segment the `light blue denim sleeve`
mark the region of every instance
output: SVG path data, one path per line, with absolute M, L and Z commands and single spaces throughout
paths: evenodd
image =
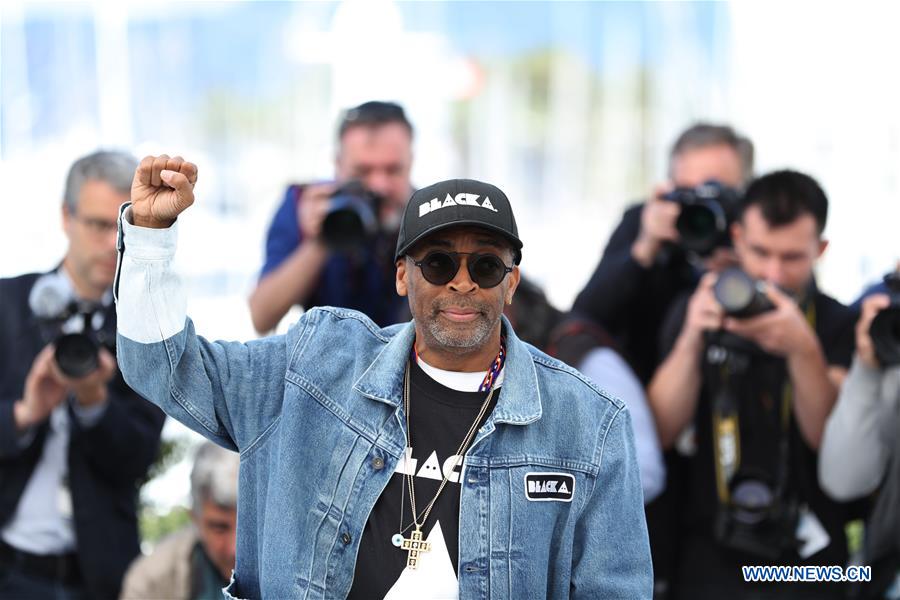
M 604 598 L 629 599 L 651 599 L 653 594 L 653 577 L 649 543 L 632 429 L 627 409 L 621 409 L 612 420 L 600 443 L 599 472 L 578 523 L 575 537 L 570 599 Z
M 216 443 L 242 452 L 272 426 L 281 410 L 286 362 L 286 336 L 275 336 L 247 343 L 231 342 L 212 342 L 196 335 L 192 321 L 186 315 L 186 299 L 180 280 L 171 267 L 176 245 L 177 224 L 167 229 L 150 229 L 134 226 L 130 221 L 130 211 L 126 204 L 120 216 L 119 259 L 115 286 L 118 322 L 117 341 L 117 360 L 125 380 L 134 390 L 163 409 L 167 414 Z

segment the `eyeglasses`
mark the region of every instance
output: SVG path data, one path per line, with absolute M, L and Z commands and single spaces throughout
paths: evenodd
M 104 236 L 117 231 L 118 227 L 118 223 L 114 221 L 80 215 L 74 212 L 70 214 L 72 218 L 83 224 L 90 233 L 99 236 Z
M 507 274 L 513 271 L 512 267 L 507 267 L 498 256 L 491 254 L 484 254 L 460 252 L 431 251 L 420 262 L 412 259 L 414 264 L 421 269 L 423 277 L 430 283 L 437 285 L 445 285 L 454 279 L 460 267 L 460 256 L 467 255 L 467 269 L 471 280 L 481 288 L 491 288 L 500 284 Z

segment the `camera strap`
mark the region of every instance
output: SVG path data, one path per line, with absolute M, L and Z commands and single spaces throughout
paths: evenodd
M 717 347 L 717 379 L 712 405 L 712 425 L 713 447 L 717 492 L 722 505 L 731 503 L 729 483 L 737 471 L 741 463 L 740 418 L 738 388 L 747 382 L 740 377 L 747 373 L 750 361 L 739 361 L 728 349 Z M 789 472 L 791 407 L 793 402 L 793 387 L 788 375 L 781 388 L 780 418 L 780 434 L 778 444 L 778 458 L 774 494 L 780 498 L 786 490 Z M 814 299 L 809 298 L 805 312 L 807 321 L 815 332 L 816 316 Z

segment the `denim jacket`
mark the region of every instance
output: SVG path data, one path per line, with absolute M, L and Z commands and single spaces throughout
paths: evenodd
M 118 361 L 127 382 L 173 417 L 214 442 L 240 452 L 237 558 L 233 580 L 225 591 L 227 598 L 345 598 L 352 584 L 359 542 L 369 515 L 404 453 L 403 375 L 415 334 L 413 322 L 380 329 L 358 311 L 322 307 L 306 312 L 287 334 L 244 343 L 208 341 L 195 333 L 178 279 L 171 270 L 177 226 L 154 230 L 132 226 L 126 204 L 120 219 L 119 270 L 117 277 Z M 507 341 L 505 373 L 497 405 L 467 451 L 461 476 L 458 573 L 460 599 L 600 598 L 623 599 L 652 597 L 652 570 L 633 435 L 624 403 L 603 393 L 579 373 L 519 340 L 506 320 Z M 529 496 L 527 474 L 562 473 L 575 485 L 568 500 L 537 501 Z

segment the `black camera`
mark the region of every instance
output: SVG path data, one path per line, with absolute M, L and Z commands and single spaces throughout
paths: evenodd
M 725 547 L 772 561 L 777 560 L 787 552 L 795 551 L 801 546 L 795 534 L 800 515 L 797 499 L 787 498 L 767 475 L 740 469 L 729 481 L 729 501 L 720 505 L 716 518 L 714 531 L 717 542 Z
M 753 412 L 747 412 L 748 400 L 755 403 L 760 392 L 783 380 L 786 374 L 777 360 L 751 341 L 725 330 L 706 332 L 707 349 L 704 356 L 703 377 L 710 390 L 713 415 L 713 442 L 719 503 L 714 523 L 714 537 L 720 546 L 774 562 L 800 546 L 796 534 L 799 517 L 799 500 L 789 489 L 790 439 L 790 421 L 785 410 L 788 400 L 783 397 L 781 407 L 781 432 L 775 445 L 764 442 L 763 455 L 759 454 L 761 438 L 741 436 L 741 418 L 753 418 Z M 728 315 L 740 318 L 758 315 L 775 308 L 764 291 L 763 284 L 740 269 L 732 268 L 721 273 L 714 287 L 714 295 Z M 771 466 L 765 466 L 768 452 L 774 449 L 777 453 Z M 770 403 L 772 411 L 777 411 L 775 403 Z M 764 421 L 751 421 L 755 426 Z
M 887 287 L 890 298 L 890 306 L 878 312 L 871 324 L 869 332 L 873 343 L 877 359 L 882 366 L 886 367 L 900 364 L 900 272 L 894 272 L 884 276 L 884 281 Z
M 109 338 L 102 329 L 103 321 L 103 310 L 101 305 L 97 303 L 76 301 L 69 283 L 61 274 L 53 272 L 40 277 L 32 288 L 29 298 L 29 306 L 37 318 L 46 341 L 53 343 L 55 347 L 54 358 L 61 372 L 68 377 L 76 379 L 86 376 L 99 367 L 99 348 L 104 347 L 114 353 L 114 340 Z
M 379 228 L 379 213 L 384 198 L 368 190 L 359 180 L 350 180 L 339 186 L 331 195 L 328 211 L 322 224 L 321 238 L 329 248 L 342 251 L 357 249 L 375 236 Z
M 775 308 L 765 291 L 765 283 L 755 279 L 739 268 L 730 268 L 723 271 L 719 276 L 713 288 L 715 297 L 727 315 L 738 318 L 745 318 L 755 316 Z
M 737 190 L 712 180 L 693 188 L 677 188 L 664 195 L 664 199 L 681 204 L 681 211 L 676 223 L 676 227 L 680 235 L 680 244 L 687 250 L 703 255 L 708 255 L 717 247 L 730 245 L 729 226 L 736 219 L 739 208 L 740 196 Z

